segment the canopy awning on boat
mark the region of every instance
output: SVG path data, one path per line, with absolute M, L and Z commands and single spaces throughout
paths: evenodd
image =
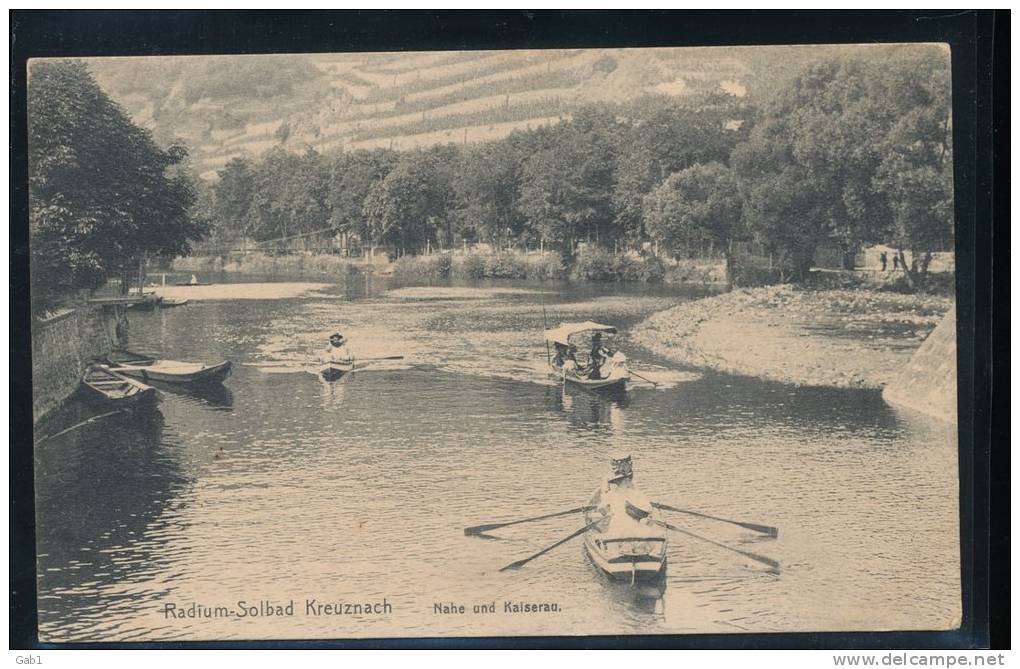
M 596 332 L 611 334 L 617 333 L 617 327 L 597 323 L 590 321 L 575 323 L 563 323 L 559 327 L 545 331 L 545 340 L 567 345 L 571 344 L 570 338 L 583 335 L 590 336 Z

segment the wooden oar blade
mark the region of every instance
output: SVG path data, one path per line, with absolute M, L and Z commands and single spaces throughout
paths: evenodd
M 658 384 L 650 379 L 637 373 L 630 369 L 630 374 L 651 384 L 655 387 L 658 387 Z
M 511 570 L 518 570 L 531 561 L 549 552 L 559 546 L 579 536 L 604 520 L 604 517 L 587 524 L 583 527 L 540 551 L 528 557 L 509 564 L 499 570 L 501 572 Z
M 739 522 L 737 524 L 750 530 L 758 532 L 767 535 L 772 538 L 778 537 L 778 528 L 770 526 L 760 525 L 752 523 L 747 523 Z
M 767 535 L 772 538 L 776 538 L 779 532 L 778 528 L 761 524 L 732 520 L 698 512 L 679 508 L 653 501 L 652 505 L 663 510 L 671 511 L 732 524 L 757 532 Z
M 519 570 L 521 568 L 531 560 L 531 558 L 526 558 L 507 565 L 503 567 L 499 570 L 500 572 L 511 571 Z
M 777 574 L 781 568 L 780 563 L 772 558 L 748 551 L 738 549 L 702 536 L 675 526 L 669 523 L 660 522 L 661 525 L 669 529 L 706 542 L 716 546 L 733 552 L 767 565 L 773 569 Z
M 498 523 L 494 523 L 475 526 L 465 528 L 463 533 L 467 536 L 473 536 L 493 530 L 512 525 L 542 520 L 587 511 L 591 509 L 590 505 L 530 518 Z

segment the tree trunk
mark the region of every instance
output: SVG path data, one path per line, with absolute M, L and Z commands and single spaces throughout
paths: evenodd
M 903 249 L 897 249 L 897 255 L 900 267 L 903 270 L 909 289 L 915 292 L 919 289 L 919 278 L 916 269 L 916 258 L 914 258 L 912 263 L 908 266 Z

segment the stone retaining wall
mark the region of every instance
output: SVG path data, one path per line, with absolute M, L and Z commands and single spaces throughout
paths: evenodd
M 123 307 L 97 307 L 83 306 L 46 320 L 33 323 L 32 334 L 33 396 L 33 420 L 38 421 L 74 393 L 88 364 L 94 357 L 108 354 L 118 340 L 116 330 L 118 318 L 125 319 Z

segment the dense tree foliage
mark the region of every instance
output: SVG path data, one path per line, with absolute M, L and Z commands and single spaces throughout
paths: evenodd
M 149 132 L 133 124 L 119 106 L 112 102 L 97 84 L 86 66 L 79 61 L 41 61 L 32 64 L 28 93 L 29 196 L 34 308 L 45 309 L 53 300 L 77 288 L 91 288 L 102 284 L 109 273 L 132 266 L 143 255 L 175 256 L 188 254 L 191 242 L 204 237 L 208 224 L 192 214 L 196 199 L 195 182 L 186 167 L 187 151 L 182 145 L 163 149 L 155 144 Z
M 785 89 L 773 97 L 762 110 L 748 140 L 734 150 L 731 161 L 739 177 L 744 203 L 745 225 L 778 256 L 796 279 L 805 275 L 816 247 L 824 241 L 834 241 L 848 254 L 866 244 L 884 242 L 915 251 L 924 257 L 951 238 L 951 169 L 949 131 L 948 63 L 940 49 L 914 56 L 898 58 L 890 62 L 828 61 L 811 65 Z
M 659 186 L 644 198 L 644 218 L 650 236 L 663 242 L 672 251 L 693 247 L 701 242 L 707 242 L 725 252 L 738 233 L 741 219 L 742 206 L 735 177 L 729 168 L 717 162 L 696 165 L 671 175 Z
M 324 228 L 330 233 L 346 233 L 355 243 L 380 245 L 408 253 L 471 242 L 556 247 L 569 261 L 581 240 L 609 248 L 637 248 L 650 239 L 676 255 L 707 246 L 724 253 L 732 240 L 754 240 L 770 253 L 785 278 L 803 279 L 819 247 L 836 247 L 848 257 L 865 245 L 885 242 L 911 255 L 908 277 L 915 286 L 922 285 L 932 252 L 952 247 L 952 153 L 947 59 L 944 50 L 907 50 L 886 61 L 843 58 L 810 63 L 797 75 L 784 76 L 780 89 L 756 94 L 756 109 L 743 98 L 711 91 L 678 97 L 652 96 L 617 105 L 600 104 L 577 109 L 561 123 L 514 134 L 500 141 L 402 152 L 383 150 L 341 152 L 327 159 L 312 152 L 299 156 L 275 149 L 255 160 L 234 159 L 220 171 L 220 180 L 213 188 L 216 225 L 234 235 L 264 240 L 291 238 Z

